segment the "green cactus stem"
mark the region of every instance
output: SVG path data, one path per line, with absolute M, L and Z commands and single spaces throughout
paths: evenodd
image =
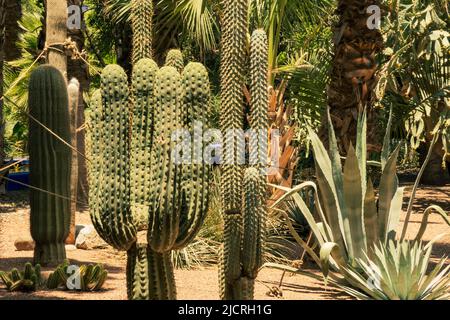
M 236 129 L 243 129 L 244 121 L 243 89 L 245 82 L 245 67 L 247 40 L 247 17 L 248 5 L 247 0 L 223 0 L 223 7 L 224 11 L 222 37 L 221 83 L 221 114 L 220 125 L 222 133 L 225 134 L 231 130 Z M 245 142 L 242 136 L 239 135 L 231 141 L 225 139 L 223 145 L 224 155 L 229 154 L 234 154 L 230 158 L 224 157 L 221 173 L 222 185 L 222 201 L 225 214 L 233 214 L 241 212 L 241 203 L 242 187 L 243 169 L 239 162 L 238 156 L 239 150 L 243 150 Z
M 96 143 L 92 142 L 93 148 L 98 147 L 98 159 L 92 159 L 97 162 L 96 167 L 98 171 L 92 174 L 91 184 L 96 186 L 92 192 L 90 199 L 92 201 L 90 210 L 93 223 L 98 233 L 107 243 L 120 250 L 127 250 L 134 244 L 137 234 L 137 228 L 130 209 L 130 165 L 129 136 L 130 132 L 129 107 L 128 99 L 129 93 L 126 75 L 122 68 L 116 65 L 110 65 L 103 70 L 101 81 L 101 95 L 102 105 L 98 103 L 98 93 L 92 106 L 97 108 L 101 107 L 101 111 L 97 110 L 92 111 L 103 115 L 101 121 L 91 128 L 99 131 Z
M 152 59 L 142 59 L 134 65 L 132 80 L 132 95 L 133 99 L 132 116 L 131 136 L 130 171 L 131 209 L 139 231 L 148 229 L 148 213 L 150 204 L 151 180 L 151 150 L 153 142 L 153 120 L 156 103 L 154 96 L 154 91 L 155 77 L 158 70 L 157 64 Z
M 131 0 L 131 23 L 133 35 L 132 54 L 132 60 L 133 64 L 137 63 L 140 60 L 145 58 L 152 59 L 152 28 L 153 6 L 153 0 Z
M 183 55 L 181 51 L 177 49 L 173 49 L 168 52 L 166 57 L 165 66 L 169 66 L 174 67 L 180 74 L 183 70 L 184 66 L 184 60 Z
M 43 65 L 34 70 L 31 76 L 29 86 L 29 112 L 31 116 L 29 124 L 29 134 L 30 140 L 29 145 L 30 165 L 30 183 L 35 189 L 30 190 L 31 226 L 31 234 L 35 242 L 34 258 L 35 264 L 50 265 L 61 263 L 66 256 L 64 243 L 69 233 L 70 217 L 70 195 L 71 157 L 72 151 L 61 139 L 67 143 L 70 142 L 70 125 L 67 88 L 65 80 L 60 71 L 50 65 Z M 56 134 L 60 139 L 56 138 Z

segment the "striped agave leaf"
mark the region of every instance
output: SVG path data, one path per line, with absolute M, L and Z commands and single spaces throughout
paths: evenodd
M 329 153 L 325 148 L 318 136 L 313 130 L 309 129 L 310 140 L 313 148 L 316 167 L 317 183 L 307 182 L 292 189 L 277 187 L 286 192 L 272 207 L 277 207 L 288 198 L 293 199 L 306 219 L 321 248 L 320 257 L 320 263 L 324 276 L 328 275 L 329 263 L 333 269 L 339 269 L 344 265 L 356 267 L 358 259 L 362 259 L 367 255 L 372 257 L 374 247 L 380 240 L 384 243 L 395 238 L 397 226 L 399 222 L 404 190 L 398 187 L 398 179 L 396 173 L 396 163 L 399 151 L 399 146 L 389 156 L 389 144 L 390 136 L 388 127 L 383 148 L 381 161 L 382 173 L 379 188 L 379 198 L 376 198 L 372 181 L 367 176 L 366 114 L 364 113 L 359 117 L 356 147 L 350 146 L 344 165 L 339 154 L 335 134 L 328 113 L 329 131 Z M 316 220 L 304 201 L 298 193 L 305 188 L 311 188 L 316 191 L 315 198 L 316 210 L 320 219 Z

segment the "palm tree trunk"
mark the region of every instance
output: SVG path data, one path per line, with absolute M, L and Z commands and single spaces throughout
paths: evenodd
M 68 79 L 75 78 L 80 82 L 79 101 L 77 119 L 77 128 L 80 128 L 84 123 L 84 118 L 85 102 L 83 98 L 83 92 L 89 92 L 90 80 L 88 66 L 82 61 L 78 59 L 76 60 L 69 59 L 67 66 Z M 78 183 L 77 198 L 79 203 L 87 203 L 88 199 L 88 188 L 86 163 L 85 158 L 78 156 Z M 68 36 L 76 43 L 77 47 L 80 52 L 84 49 L 84 44 L 85 38 L 82 29 L 77 29 L 73 30 L 68 30 Z M 81 154 L 85 154 L 85 134 L 84 130 L 77 132 L 77 148 Z M 82 0 L 68 0 L 68 5 L 81 5 Z
M 21 0 L 5 0 L 6 5 L 5 36 L 4 51 L 5 49 L 5 61 L 11 61 L 19 58 L 21 53 L 17 45 L 17 40 L 18 42 L 20 32 L 19 21 L 21 17 L 22 13 L 21 6 Z
M 67 77 L 67 58 L 63 44 L 67 37 L 67 2 L 60 0 L 46 0 L 46 44 L 51 47 L 48 53 L 48 63 L 56 67 Z
M 358 114 L 366 108 L 368 115 L 368 151 L 376 151 L 380 149 L 376 125 L 376 114 L 373 106 L 376 98 L 374 93 L 374 89 L 378 81 L 376 74 L 377 67 L 376 57 L 383 47 L 383 39 L 379 29 L 369 29 L 368 24 L 371 14 L 368 10 L 369 6 L 376 5 L 381 9 L 381 0 L 339 0 L 336 14 L 339 18 L 339 22 L 334 26 L 334 60 L 331 75 L 331 81 L 328 91 L 328 103 L 341 153 L 345 154 L 351 142 L 354 146 L 356 142 L 356 131 Z M 321 138 L 327 143 L 326 125 L 321 129 Z
M 0 0 L 0 97 L 3 97 L 3 74 L 4 52 L 5 27 L 6 7 L 6 0 Z M 2 168 L 5 155 L 4 148 L 4 138 L 3 132 L 4 134 L 3 111 L 3 98 L 0 101 L 0 166 Z

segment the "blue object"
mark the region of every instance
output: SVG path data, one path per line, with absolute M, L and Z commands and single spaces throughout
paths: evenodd
M 29 185 L 29 172 L 18 172 L 16 173 L 11 173 L 5 176 L 9 179 L 13 180 L 15 181 L 6 181 L 6 192 L 13 191 L 25 190 L 29 188 L 21 184 L 13 182 L 16 181 L 25 184 Z

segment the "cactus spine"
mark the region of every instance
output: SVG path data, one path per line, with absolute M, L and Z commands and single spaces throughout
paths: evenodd
M 146 58 L 152 58 L 152 26 L 153 8 L 153 4 L 152 0 L 131 0 L 131 13 L 133 38 L 132 51 L 132 61 L 135 65 L 139 60 Z
M 267 184 L 264 170 L 266 166 L 268 122 L 267 115 L 268 110 L 267 75 L 267 38 L 263 30 L 256 30 L 251 38 L 250 74 L 251 78 L 251 100 L 250 123 L 253 134 L 250 138 L 250 162 L 253 166 L 246 169 L 242 178 L 243 167 L 239 165 L 238 152 L 244 142 L 240 138 L 235 136 L 232 140 L 226 139 L 224 143 L 224 149 L 226 153 L 230 153 L 230 147 L 234 151 L 232 160 L 225 157 L 222 167 L 222 178 L 223 182 L 222 197 L 224 212 L 224 243 L 221 255 L 219 271 L 220 293 L 222 299 L 231 300 L 244 300 L 253 299 L 254 281 L 262 263 L 264 240 L 266 209 L 266 192 Z M 224 0 L 224 20 L 222 40 L 221 85 L 222 93 L 221 126 L 223 134 L 227 134 L 230 129 L 243 129 L 243 120 L 244 116 L 243 99 L 245 51 L 247 30 L 246 19 L 246 1 L 234 0 Z
M 119 66 L 109 66 L 102 73 L 102 98 L 95 92 L 92 102 L 93 109 L 88 115 L 89 144 L 93 149 L 89 153 L 93 159 L 89 174 L 91 185 L 99 186 L 91 191 L 91 212 L 94 224 L 103 238 L 116 248 L 127 250 L 127 291 L 129 299 L 176 299 L 176 290 L 170 251 L 183 248 L 196 236 L 206 215 L 208 200 L 208 181 L 211 168 L 202 162 L 185 164 L 175 161 L 176 142 L 171 137 L 179 128 L 193 134 L 200 145 L 193 149 L 191 156 L 203 155 L 202 134 L 195 131 L 194 122 L 207 120 L 210 90 L 208 75 L 204 66 L 197 63 L 188 64 L 181 75 L 174 67 L 168 66 L 159 69 L 152 60 L 144 59 L 136 64 L 133 71 L 132 90 L 133 110 L 127 110 L 128 98 L 125 73 Z M 121 186 L 113 200 L 110 192 L 113 175 L 104 173 L 108 161 L 123 166 L 115 171 L 121 176 L 115 184 Z M 130 112 L 133 120 L 131 132 L 119 129 L 127 124 Z M 108 200 L 115 206 L 115 210 L 104 205 Z M 138 176 L 130 179 L 131 183 L 126 185 L 126 176 Z M 147 230 L 146 241 L 142 239 L 141 232 Z M 131 160 L 132 166 L 126 167 L 127 157 Z M 119 139 L 125 147 L 130 140 L 129 149 L 120 146 Z M 112 139 L 111 128 L 116 128 Z M 125 237 L 126 241 L 116 241 Z M 110 140 L 105 140 L 109 134 Z
M 66 142 L 70 142 L 70 125 L 67 88 L 65 80 L 60 71 L 48 64 L 37 68 L 31 75 L 29 86 L 29 111 L 31 118 L 29 124 L 29 151 L 31 167 L 30 174 L 30 184 L 37 189 L 30 190 L 31 224 L 31 234 L 36 244 L 34 252 L 34 260 L 36 264 L 46 265 L 61 263 L 66 257 L 64 242 L 68 236 L 70 221 L 70 203 L 71 149 L 41 125 L 43 125 Z M 37 190 L 46 190 L 48 193 Z

